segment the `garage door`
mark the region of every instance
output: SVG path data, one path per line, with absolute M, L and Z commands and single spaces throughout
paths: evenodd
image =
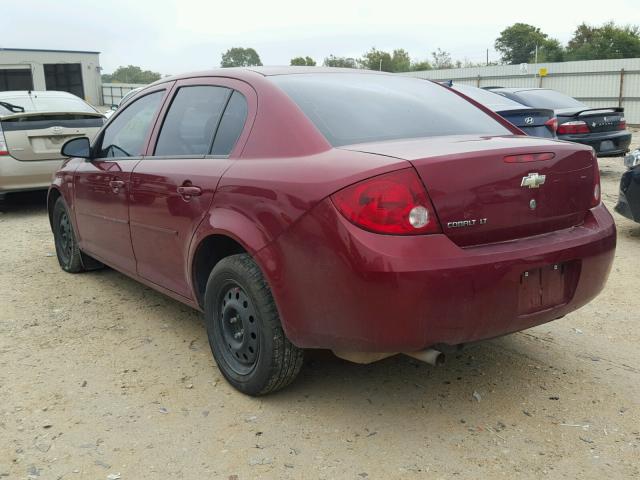
M 69 63 L 67 64 L 44 64 L 46 90 L 66 91 L 84 99 L 84 92 L 82 79 L 81 64 L 77 63 Z
M 33 83 L 32 74 L 30 69 L 0 69 L 0 91 L 23 90 L 33 90 Z

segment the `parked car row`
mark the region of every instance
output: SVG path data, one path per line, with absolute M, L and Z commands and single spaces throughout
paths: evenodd
M 227 69 L 165 78 L 139 91 L 120 107 L 93 139 L 77 138 L 66 142 L 61 152 L 69 158 L 56 173 L 48 195 L 48 209 L 59 265 L 72 274 L 106 265 L 203 312 L 211 349 L 222 375 L 237 389 L 252 396 L 269 393 L 288 385 L 300 371 L 305 348 L 326 348 L 349 360 L 369 362 L 402 352 L 433 364 L 443 361 L 440 345 L 457 346 L 514 332 L 563 317 L 592 300 L 603 289 L 613 261 L 616 238 L 614 221 L 601 201 L 598 160 L 591 146 L 523 135 L 521 130 L 493 111 L 467 99 L 466 94 L 420 79 L 369 71 L 307 67 L 273 68 Z M 532 127 L 550 130 L 540 108 L 499 108 L 498 112 L 535 117 Z
M 592 108 L 569 96 L 554 90 L 542 88 L 515 88 L 489 87 L 491 91 L 524 105 L 535 108 L 546 108 L 552 110 L 557 118 L 557 135 L 559 139 L 580 143 L 593 147 L 599 157 L 621 156 L 628 152 L 632 134 L 626 129 L 626 121 L 623 114 L 625 110 L 620 107 Z

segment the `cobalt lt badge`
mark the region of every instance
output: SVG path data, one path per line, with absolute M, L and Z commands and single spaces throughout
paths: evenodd
M 538 188 L 545 183 L 546 179 L 546 175 L 541 175 L 537 173 L 530 173 L 525 177 L 523 177 L 521 183 L 521 187 L 527 187 L 531 189 Z

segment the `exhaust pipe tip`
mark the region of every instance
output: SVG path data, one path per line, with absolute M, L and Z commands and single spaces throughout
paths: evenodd
M 404 353 L 406 355 L 434 366 L 439 366 L 444 364 L 445 360 L 445 354 L 440 351 L 433 349 L 428 349 L 421 351 Z

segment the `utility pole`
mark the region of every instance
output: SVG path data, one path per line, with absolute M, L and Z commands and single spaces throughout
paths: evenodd
M 489 50 L 487 47 L 486 52 L 486 64 L 488 67 L 489 63 Z
M 379 62 L 379 71 L 381 71 L 382 61 L 382 57 Z

